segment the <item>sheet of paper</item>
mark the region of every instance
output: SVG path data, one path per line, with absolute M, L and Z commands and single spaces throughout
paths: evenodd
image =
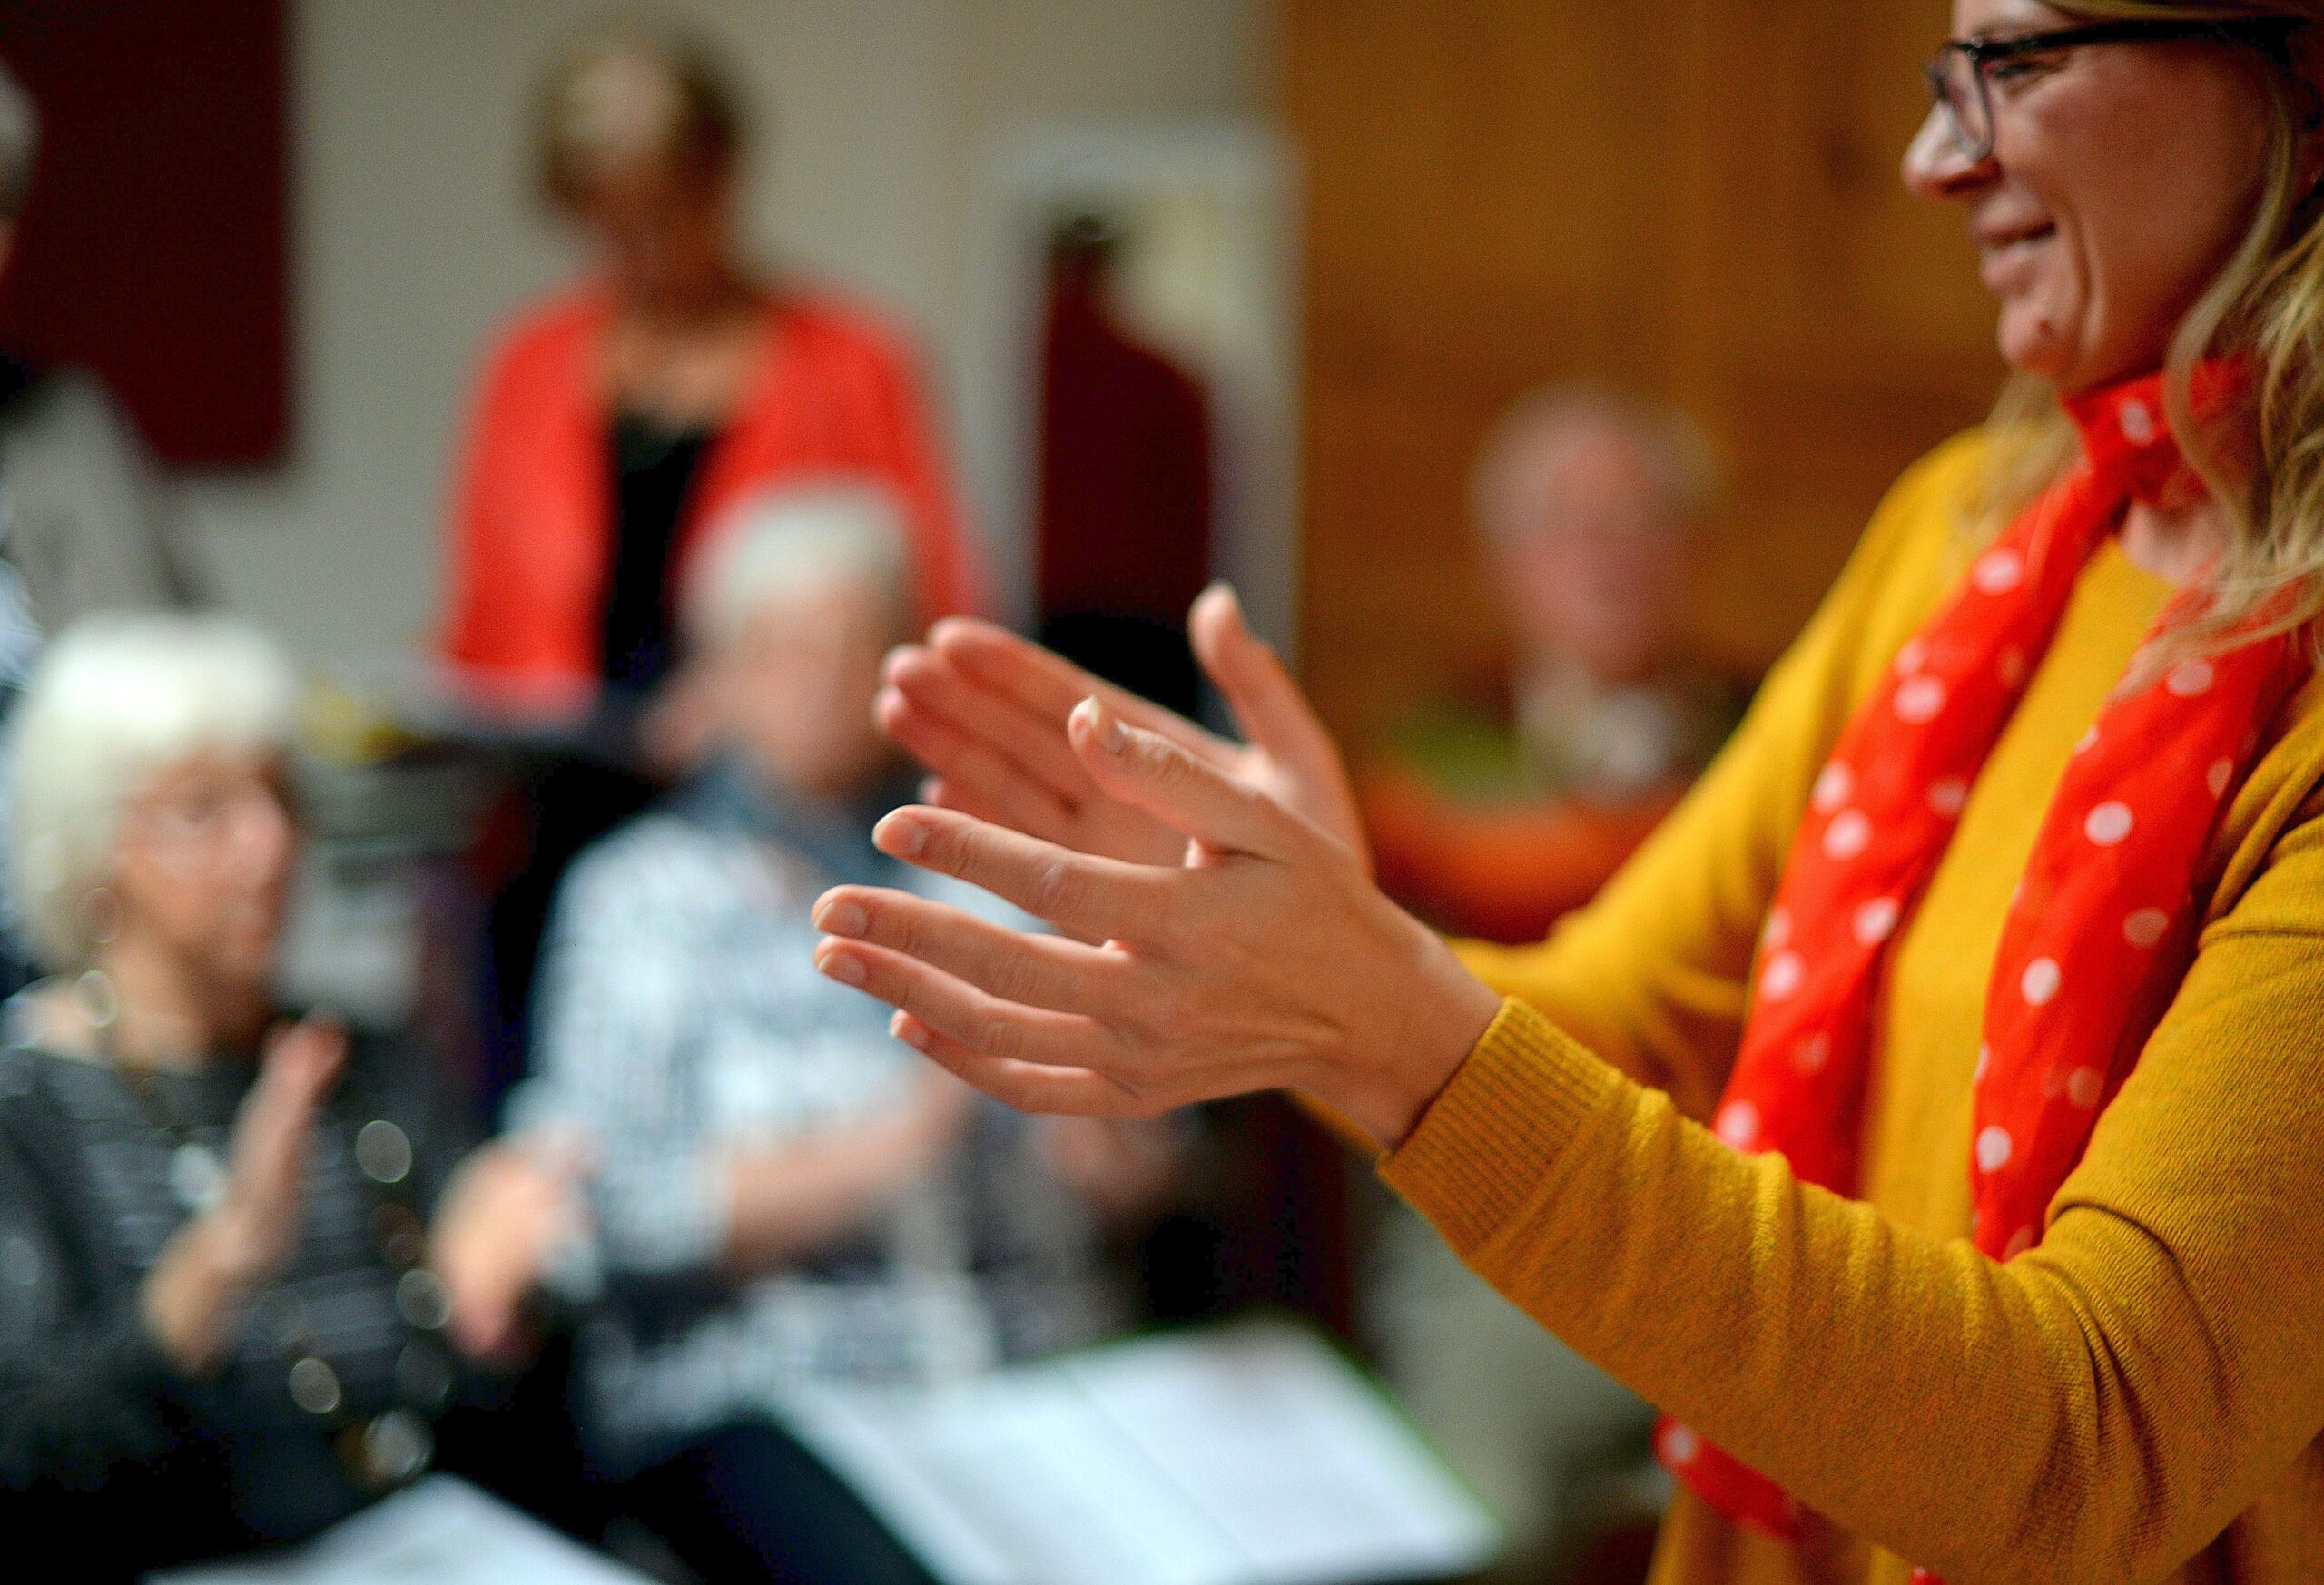
M 375 1504 L 304 1545 L 264 1556 L 148 1576 L 148 1585 L 650 1585 L 644 1575 L 592 1552 L 456 1477 L 438 1473 Z
M 800 1433 L 852 1483 L 946 1585 L 1346 1585 L 1465 1574 L 1490 1561 L 1500 1542 L 1492 1520 L 1354 1368 L 1315 1335 L 1285 1323 L 1254 1323 L 1136 1340 L 1008 1371 L 936 1396 L 832 1395 L 798 1417 Z

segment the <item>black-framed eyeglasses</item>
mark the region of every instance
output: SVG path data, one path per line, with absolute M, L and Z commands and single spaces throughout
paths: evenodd
M 1973 165 L 1991 156 L 1994 137 L 1991 84 L 1996 75 L 2011 69 L 2024 69 L 2043 57 L 2087 46 L 2200 40 L 2259 48 L 2280 64 L 2290 64 L 2290 39 L 2305 23 L 2292 17 L 2254 17 L 2208 20 L 2152 18 L 2122 20 L 2002 37 L 1954 40 L 1923 67 L 1933 103 L 1945 110 L 1960 153 Z

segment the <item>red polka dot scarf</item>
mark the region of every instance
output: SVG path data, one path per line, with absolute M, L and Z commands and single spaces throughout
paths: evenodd
M 1747 1028 L 1713 1128 L 1738 1150 L 1780 1152 L 1801 1179 L 1853 1193 L 1878 985 L 1888 950 L 1945 851 L 1974 780 L 2056 629 L 2084 563 L 2116 527 L 2129 502 L 2186 487 L 2191 477 L 2164 419 L 2159 374 L 2073 401 L 2083 458 L 1974 560 L 1956 593 L 1903 649 L 1843 732 L 1814 786 L 1765 927 Z M 2260 732 L 2305 672 L 2303 645 L 2281 635 L 2177 665 L 2132 691 L 2116 690 L 2073 754 L 2048 810 L 2004 926 L 1986 999 L 1975 1080 L 1971 1173 L 1976 1246 L 2005 1261 L 2040 1240 L 2045 1207 L 2080 1157 L 2099 1113 L 2122 1081 L 2182 976 L 2191 953 L 2200 859 L 2219 812 L 2255 753 Z M 1665 1421 L 1658 1449 L 1676 1474 L 1728 1518 L 1795 1540 L 1810 1516 L 1782 1490 L 1683 1426 Z M 2217 412 L 2240 383 L 2230 365 L 2206 368 L 2196 385 L 2198 408 Z M 2191 615 L 2201 596 L 2186 593 L 2168 604 L 2156 631 Z

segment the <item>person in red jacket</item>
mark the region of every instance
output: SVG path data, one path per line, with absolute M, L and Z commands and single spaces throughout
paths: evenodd
M 661 687 L 674 663 L 672 596 L 722 507 L 773 482 L 842 475 L 881 480 L 902 500 L 921 619 L 981 607 L 980 581 L 910 356 L 894 332 L 856 306 L 758 274 L 736 250 L 731 215 L 743 143 L 739 107 L 712 64 L 690 44 L 650 34 L 615 32 L 586 35 L 549 71 L 539 96 L 538 183 L 549 208 L 586 241 L 592 262 L 583 281 L 522 312 L 487 357 L 456 480 L 449 552 L 449 606 L 439 645 L 453 684 L 471 704 L 522 712 L 577 713 L 606 698 L 640 704 Z
M 487 355 L 454 485 L 446 616 L 436 649 L 457 704 L 495 724 L 579 731 L 578 751 L 534 764 L 489 815 L 473 862 L 486 908 L 481 1093 L 494 1097 L 522 1069 L 537 940 L 551 893 L 571 855 L 638 809 L 694 760 L 710 716 L 675 646 L 675 596 L 731 506 L 770 487 L 844 477 L 886 487 L 899 502 L 917 621 L 981 608 L 980 580 L 911 359 L 898 335 L 860 307 L 755 270 L 738 249 L 732 220 L 745 139 L 738 101 L 702 48 L 650 29 L 586 33 L 548 69 L 538 93 L 535 137 L 538 190 L 547 205 L 587 247 L 581 280 L 522 312 Z

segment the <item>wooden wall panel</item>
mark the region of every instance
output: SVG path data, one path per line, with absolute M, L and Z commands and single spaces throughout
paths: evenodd
M 1774 9 L 1722 0 L 1615 8 L 1547 0 L 1288 0 L 1287 103 L 1306 158 L 1308 359 L 1303 665 L 1334 725 L 1358 736 L 1448 677 L 1474 666 L 1498 641 L 1476 596 L 1462 499 L 1473 448 L 1503 404 L 1541 380 L 1580 374 L 1680 402 L 1702 418 L 1731 465 L 1735 488 L 1707 538 L 1690 607 L 1691 640 L 1715 661 L 1749 669 L 1771 660 L 1813 605 L 1883 488 L 1913 456 L 1981 414 L 1999 379 L 1986 304 L 1956 217 L 1920 206 L 1896 182 L 1896 162 L 1925 103 L 1915 68 L 1945 31 L 1942 4 L 1802 0 Z

